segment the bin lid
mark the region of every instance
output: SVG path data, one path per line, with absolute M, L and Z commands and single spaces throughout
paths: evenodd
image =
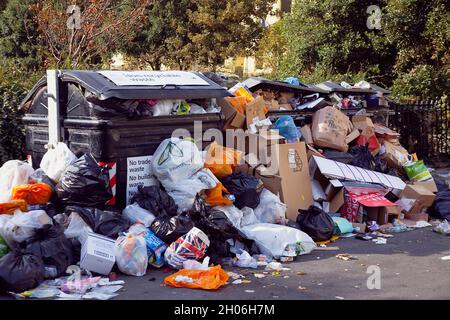
M 311 88 L 307 86 L 301 86 L 293 85 L 286 82 L 269 80 L 265 78 L 261 77 L 252 77 L 242 82 L 253 92 L 259 89 L 270 89 L 274 90 L 291 92 L 302 93 L 329 93 L 321 88 Z
M 325 92 L 330 93 L 335 92 L 339 93 L 360 94 L 375 94 L 376 92 L 377 91 L 371 89 L 353 88 L 346 88 L 332 81 L 328 80 L 314 85 L 313 86 L 320 89 L 325 90 Z
M 96 96 L 100 100 L 115 98 L 128 100 L 129 99 L 205 99 L 223 97 L 230 95 L 227 90 L 198 72 L 176 71 L 112 71 L 100 70 L 96 71 L 84 70 L 60 70 L 60 79 L 64 82 L 69 82 L 78 84 L 86 89 Z M 46 78 L 44 75 L 35 85 L 30 91 L 23 101 L 21 105 L 25 104 L 41 87 L 46 85 Z

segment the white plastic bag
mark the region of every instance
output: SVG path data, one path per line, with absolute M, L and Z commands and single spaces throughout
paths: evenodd
M 191 209 L 194 203 L 196 195 L 201 191 L 207 189 L 212 189 L 217 185 L 218 181 L 212 172 L 208 168 L 203 168 L 197 172 L 188 179 L 184 180 L 180 182 L 175 186 L 171 185 L 166 185 L 166 189 L 168 193 L 173 199 L 177 205 L 179 213 L 187 211 Z
M 45 211 L 41 210 L 35 210 L 33 211 L 25 212 L 17 211 L 12 218 L 5 223 L 3 227 L 3 232 L 4 238 L 8 245 L 10 246 L 15 243 L 20 243 L 26 240 L 31 237 L 35 234 L 35 229 L 39 229 L 48 224 L 53 224 L 51 218 L 47 215 Z
M 22 161 L 16 160 L 11 160 L 4 163 L 0 170 L 0 203 L 6 202 L 10 201 L 12 196 L 11 193 L 13 187 L 17 185 L 24 184 L 28 184 L 30 176 L 34 173 L 34 169 L 27 163 Z
M 127 206 L 122 212 L 123 216 L 127 218 L 131 223 L 140 223 L 144 225 L 145 227 L 149 227 L 155 219 L 156 218 L 154 214 L 153 214 L 149 211 L 140 207 L 137 203 L 133 203 L 133 204 Z
M 241 209 L 241 210 L 243 214 L 243 217 L 241 221 L 241 227 L 243 227 L 249 225 L 255 224 L 260 222 L 256 216 L 253 209 L 248 207 L 245 207 Z
M 202 114 L 207 113 L 205 109 L 202 107 L 196 104 L 192 103 L 190 103 L 190 113 L 193 114 Z
M 198 171 L 203 168 L 203 163 L 201 153 L 193 142 L 186 140 L 182 140 L 178 138 L 170 138 L 163 141 L 158 147 L 153 156 L 152 167 L 153 173 L 165 188 L 174 189 L 177 184 L 184 180 L 188 179 Z
M 209 270 L 209 263 L 210 259 L 209 257 L 205 257 L 202 263 L 199 262 L 195 260 L 187 260 L 183 262 L 183 269 L 192 270 Z
M 287 206 L 280 201 L 279 197 L 267 189 L 263 189 L 260 195 L 260 202 L 258 206 L 253 210 L 258 220 L 263 223 L 270 223 L 284 225 L 286 224 L 286 212 Z
M 87 225 L 85 221 L 81 218 L 77 212 L 72 212 L 69 217 L 69 224 L 65 231 L 64 230 L 64 235 L 69 239 L 73 238 L 77 238 L 80 243 L 83 244 L 87 238 L 89 232 L 93 232 L 93 231 L 89 225 Z
M 40 163 L 40 168 L 43 169 L 46 175 L 55 182 L 59 182 L 61 176 L 65 169 L 73 162 L 78 159 L 77 158 L 74 153 L 73 154 L 64 142 L 58 142 L 55 148 L 49 149 L 44 155 Z
M 231 206 L 217 206 L 213 208 L 222 211 L 227 217 L 235 228 L 239 229 L 241 228 L 241 224 L 243 217 L 243 212 L 233 205 L 229 205 Z
M 174 107 L 174 104 L 177 103 L 175 100 L 158 100 L 157 104 L 152 107 L 153 116 L 160 116 L 169 115 L 171 114 Z
M 296 247 L 297 255 L 309 254 L 316 246 L 315 243 L 309 235 L 297 229 L 282 225 L 263 223 L 247 225 L 239 230 L 249 239 L 254 240 L 260 250 L 263 254 L 277 258 L 281 257 L 289 245 L 295 245 Z
M 236 264 L 238 267 L 247 268 L 256 268 L 258 267 L 258 263 L 257 260 L 252 257 L 248 252 L 244 250 L 240 250 L 240 252 L 235 254 L 238 260 L 237 260 Z
M 148 259 L 147 248 L 145 239 L 141 236 L 129 235 L 121 236 L 116 240 L 114 249 L 116 258 L 116 262 L 118 267 L 120 271 L 128 275 L 137 276 L 142 276 L 146 274 L 148 263 Z

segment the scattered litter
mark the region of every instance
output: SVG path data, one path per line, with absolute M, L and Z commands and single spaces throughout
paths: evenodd
M 249 293 L 253 293 L 256 291 L 252 290 L 245 290 L 245 292 Z
M 295 274 L 300 275 L 305 275 L 308 273 L 302 272 L 298 272 Z
M 444 222 L 442 222 L 434 228 L 433 227 L 433 231 L 438 233 L 446 235 L 450 235 L 450 226 L 447 220 L 444 220 Z
M 387 244 L 387 240 L 384 238 L 378 237 L 380 238 L 372 239 L 373 242 L 375 242 L 375 244 Z
M 292 269 L 285 267 L 283 267 L 281 263 L 277 262 L 271 262 L 266 266 L 265 270 L 283 271 L 288 271 Z
M 237 279 L 237 280 L 232 281 L 232 284 L 242 284 L 242 280 L 241 279 Z
M 328 247 L 324 245 L 320 245 L 320 246 L 315 248 L 315 250 L 322 251 L 336 251 L 341 249 L 337 246 Z
M 417 221 L 415 225 L 412 226 L 412 228 L 422 228 L 432 226 L 431 224 L 425 221 L 421 220 L 419 221 Z
M 339 296 L 335 296 L 336 299 L 340 300 L 344 300 L 344 297 Z
M 299 285 L 298 290 L 302 291 L 306 291 L 308 289 L 305 287 L 300 286 Z
M 256 273 L 253 275 L 257 278 L 264 278 L 267 276 L 264 274 L 260 274 Z
M 230 271 L 228 272 L 227 272 L 229 276 L 230 277 L 235 280 L 238 279 L 246 278 L 245 277 L 245 276 L 241 274 L 235 273 Z
M 448 261 L 446 260 L 450 260 L 450 255 L 442 257 L 441 256 L 441 260 Z
M 357 260 L 357 258 L 347 253 L 344 253 L 336 255 L 336 259 L 337 258 L 341 260 L 347 261 L 352 260 Z

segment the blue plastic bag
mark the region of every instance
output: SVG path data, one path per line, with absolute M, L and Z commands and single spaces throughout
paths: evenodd
M 336 226 L 335 233 L 338 234 L 343 234 L 352 233 L 354 228 L 353 227 L 352 223 L 350 223 L 347 219 L 340 217 L 332 217 L 332 219 Z
M 296 142 L 300 137 L 301 136 L 299 131 L 294 122 L 293 118 L 290 116 L 280 116 L 275 123 L 274 129 L 276 129 L 280 132 L 278 133 L 289 141 L 287 142 Z

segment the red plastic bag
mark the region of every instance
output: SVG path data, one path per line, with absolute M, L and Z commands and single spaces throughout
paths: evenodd
M 376 155 L 379 151 L 381 146 L 375 134 L 374 134 L 369 138 L 367 139 L 365 136 L 361 135 L 356 139 L 356 143 L 359 145 L 364 145 L 368 144 L 368 148 L 372 155 Z
M 28 208 L 27 204 L 25 200 L 14 200 L 4 203 L 0 203 L 0 214 L 12 214 L 18 209 L 23 212 L 27 212 Z
M 29 205 L 46 204 L 50 200 L 52 193 L 52 188 L 48 185 L 44 183 L 38 183 L 34 184 L 17 185 L 13 187 L 12 192 L 12 200 L 25 200 Z
M 212 267 L 208 270 L 191 270 L 183 269 L 169 276 L 164 279 L 164 283 L 171 286 L 176 287 L 183 287 L 195 289 L 214 290 L 218 289 L 222 286 L 228 281 L 229 277 L 227 273 L 222 269 L 220 265 Z M 180 276 L 186 277 L 188 278 L 181 278 L 180 280 Z

